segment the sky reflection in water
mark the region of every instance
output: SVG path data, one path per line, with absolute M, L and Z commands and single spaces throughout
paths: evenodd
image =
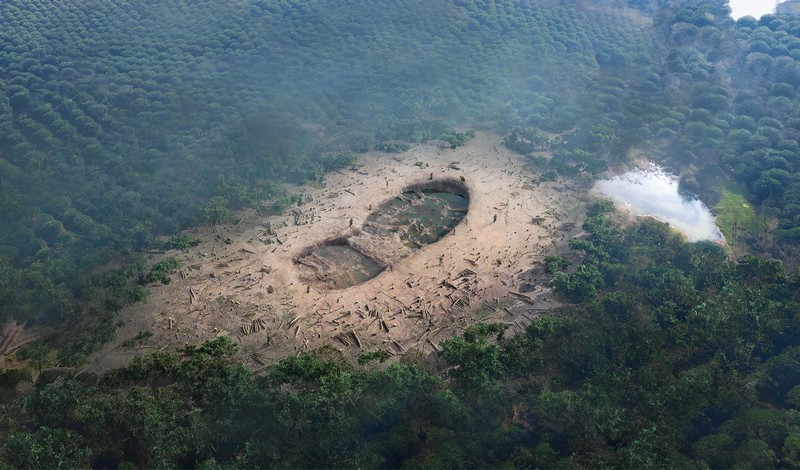
M 688 199 L 678 194 L 678 180 L 653 164 L 651 168 L 634 170 L 611 178 L 597 181 L 594 187 L 596 191 L 613 200 L 619 207 L 627 209 L 638 215 L 651 216 L 666 223 L 685 234 L 690 242 L 705 240 L 722 241 L 724 237 L 714 222 L 714 217 L 703 202 L 695 198 Z

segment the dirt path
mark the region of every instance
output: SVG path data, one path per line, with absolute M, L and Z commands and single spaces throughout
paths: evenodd
M 171 350 L 221 335 L 231 336 L 242 347 L 245 362 L 256 368 L 329 343 L 353 355 L 380 348 L 399 355 L 415 349 L 432 352 L 441 340 L 462 333 L 465 327 L 479 321 L 502 321 L 520 331 L 542 310 L 558 306 L 537 267 L 543 257 L 563 249 L 570 237 L 580 231 L 586 200 L 586 190 L 567 180 L 537 184 L 522 158 L 505 149 L 496 134 L 480 133 L 464 147 L 453 150 L 434 143 L 419 146 L 401 154 L 366 153 L 356 168 L 329 174 L 321 187 L 301 186 L 292 190 L 303 194 L 302 217 L 289 214 L 259 219 L 251 216 L 242 224 L 189 231 L 203 243 L 185 253 L 170 252 L 182 262 L 181 273 L 173 275 L 170 285 L 152 287 L 149 301 L 126 309 L 119 315 L 126 324 L 118 330 L 118 339 L 90 359 L 89 368 L 97 373 L 126 363 L 135 355 L 162 349 Z M 329 290 L 302 283 L 301 269 L 295 261 L 305 248 L 348 233 L 363 223 L 373 208 L 401 193 L 406 186 L 434 178 L 463 178 L 470 194 L 469 213 L 452 232 L 434 244 L 425 246 L 365 283 L 340 290 Z M 121 347 L 122 342 L 147 329 L 155 334 L 143 346 L 133 349 Z M 524 296 L 509 293 L 524 291 Z

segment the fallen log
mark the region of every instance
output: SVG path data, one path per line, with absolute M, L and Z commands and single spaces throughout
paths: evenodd
M 449 282 L 445 279 L 440 282 L 440 285 L 442 285 L 450 288 L 457 291 L 458 289 L 456 286 Z
M 535 305 L 535 302 L 528 296 L 524 294 L 518 292 L 512 291 L 509 290 L 509 293 L 514 296 L 518 298 L 524 302 L 529 304 L 531 305 Z
M 18 332 L 18 328 L 14 325 L 3 340 L 0 346 L 0 353 L 5 353 L 6 351 L 13 342 L 14 338 L 16 337 Z
M 352 335 L 354 338 L 358 347 L 359 348 L 361 349 L 362 348 L 362 344 L 355 330 L 351 330 Z
M 251 357 L 254 361 L 263 366 L 267 364 L 267 362 L 262 355 L 257 353 L 252 353 Z
M 534 321 L 534 319 L 528 316 L 526 313 L 522 312 L 521 315 L 525 318 L 532 322 Z

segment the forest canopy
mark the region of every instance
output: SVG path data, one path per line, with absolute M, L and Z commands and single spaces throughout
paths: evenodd
M 593 97 L 586 87 L 604 68 L 636 66 L 649 60 L 650 32 L 641 24 L 604 7 L 566 7 L 559 2 L 493 3 L 411 1 L 399 9 L 394 2 L 249 2 L 185 1 L 155 2 L 93 1 L 71 4 L 39 1 L 0 4 L 0 161 L 0 317 L 57 324 L 83 312 L 99 293 L 119 297 L 108 285 L 91 277 L 97 268 L 154 247 L 157 238 L 194 224 L 227 222 L 236 208 L 287 203 L 279 182 L 304 182 L 348 162 L 329 155 L 439 138 L 458 125 L 471 122 L 498 125 L 525 123 L 556 132 L 573 127 Z
M 800 325 L 797 277 L 800 236 L 800 19 L 789 1 L 775 14 L 733 20 L 726 0 L 484 1 L 358 1 L 63 1 L 29 0 L 0 2 L 0 322 L 12 319 L 38 327 L 46 336 L 16 354 L 31 367 L 0 372 L 0 462 L 13 467 L 453 467 L 792 468 L 800 466 Z M 179 261 L 171 256 L 152 263 L 146 252 L 187 249 L 198 242 L 180 231 L 191 226 L 232 222 L 236 210 L 280 211 L 297 202 L 281 184 L 324 180 L 325 174 L 353 164 L 356 153 L 377 149 L 392 151 L 433 139 L 458 147 L 468 135 L 463 128 L 494 129 L 547 180 L 562 177 L 590 180 L 641 152 L 680 175 L 681 187 L 724 211 L 726 236 L 741 258 L 710 242 L 690 244 L 663 224 L 650 220 L 621 225 L 606 202 L 593 205 L 570 254 L 545 257 L 545 275 L 569 306 L 543 315 L 516 336 L 498 323 L 477 324 L 437 346 L 444 371 L 414 356 L 384 364 L 387 355 L 374 351 L 354 362 L 327 348 L 289 358 L 257 374 L 236 362 L 237 347 L 228 337 L 145 356 L 101 377 L 85 372 L 51 382 L 30 378 L 47 364 L 77 366 L 113 336 L 122 307 L 148 298 L 147 284 L 167 284 Z

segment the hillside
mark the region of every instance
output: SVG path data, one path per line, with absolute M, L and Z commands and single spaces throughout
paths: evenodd
M 94 277 L 96 269 L 159 246 L 156 238 L 195 224 L 227 222 L 232 210 L 255 206 L 282 209 L 290 202 L 278 183 L 308 181 L 349 162 L 347 153 L 447 136 L 453 125 L 472 122 L 490 126 L 535 125 L 551 131 L 572 128 L 596 99 L 586 89 L 599 77 L 648 60 L 650 40 L 644 24 L 628 22 L 628 13 L 594 7 L 568 8 L 557 2 L 525 3 L 412 2 L 400 9 L 392 2 L 337 2 L 336 6 L 310 2 L 150 2 L 100 1 L 54 4 L 47 1 L 5 2 L 0 8 L 4 24 L 0 54 L 0 169 L 0 244 L 0 317 L 51 325 L 80 319 L 87 309 L 101 310 L 139 297 L 110 281 Z
M 787 14 L 732 20 L 726 0 L 478 1 L 123 1 L 52 2 L 36 0 L 0 3 L 0 382 L 0 463 L 9 467 L 354 468 L 444 467 L 599 468 L 792 468 L 800 465 L 800 303 L 797 277 L 800 235 L 800 18 Z M 596 200 L 587 192 L 595 179 L 627 168 L 643 157 L 679 176 L 682 192 L 700 196 L 713 210 L 728 243 L 688 242 L 663 222 L 623 217 L 608 200 Z

